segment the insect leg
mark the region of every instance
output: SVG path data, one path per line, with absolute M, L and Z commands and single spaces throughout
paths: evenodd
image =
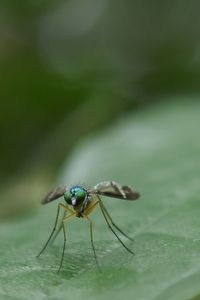
M 66 233 L 64 225 L 64 224 L 63 220 L 62 222 L 61 225 L 62 223 L 61 227 L 63 230 L 64 239 L 63 248 L 62 255 L 59 268 L 58 271 L 59 272 L 62 266 L 64 255 L 66 243 Z
M 53 235 L 51 242 L 51 246 L 54 242 L 54 240 L 55 240 L 62 229 L 62 221 L 61 221 L 58 228 L 55 233 L 54 236 Z M 62 220 L 66 217 L 67 213 L 68 212 L 64 210 L 64 211 L 63 215 Z
M 113 226 L 123 235 L 127 238 L 132 241 L 134 241 L 133 238 L 132 238 L 129 236 L 118 227 L 114 222 L 111 217 L 106 208 L 100 198 L 99 201 L 100 201 L 105 213 Z
M 38 257 L 43 253 L 50 241 L 56 229 L 58 218 L 61 206 L 65 211 L 71 212 L 69 213 L 73 214 L 73 211 L 71 210 L 67 207 L 61 203 L 58 204 L 57 213 L 54 226 L 52 231 L 47 241 L 42 249 L 37 256 Z
M 102 207 L 102 203 L 100 200 L 99 203 L 102 213 L 109 228 L 111 230 L 118 240 L 126 250 L 134 255 L 134 252 L 127 247 L 119 237 L 116 233 L 112 227 L 109 222 L 103 206 Z
M 70 215 L 63 219 L 61 225 L 62 223 L 62 227 L 61 228 L 63 229 L 64 241 L 63 246 L 62 255 L 59 268 L 58 271 L 59 272 L 62 266 L 64 256 L 66 243 L 66 233 L 64 223 L 65 222 L 70 219 L 76 216 L 76 213 L 74 213 Z
M 100 273 L 101 271 L 98 261 L 95 248 L 94 245 L 93 236 L 93 232 L 92 228 L 93 230 L 93 225 L 91 220 L 89 219 L 87 215 L 83 214 L 83 217 L 89 222 L 90 228 L 90 237 L 93 251 L 95 260 L 98 270 L 99 268 Z
M 93 199 L 92 201 L 85 210 L 84 213 L 84 215 L 88 216 L 94 209 L 98 203 L 100 201 L 97 199 Z
M 60 210 L 60 206 L 61 208 L 60 204 L 58 204 L 57 213 L 54 226 L 52 231 L 47 241 L 42 249 L 37 256 L 38 257 L 41 255 L 46 248 L 52 237 L 55 231 L 57 224 L 59 214 Z

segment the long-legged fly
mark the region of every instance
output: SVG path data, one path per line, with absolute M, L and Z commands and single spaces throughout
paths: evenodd
M 97 266 L 100 270 L 93 239 L 93 224 L 89 216 L 94 209 L 98 205 L 109 228 L 118 240 L 127 251 L 134 254 L 124 243 L 118 235 L 115 230 L 119 232 L 124 236 L 130 240 L 133 240 L 129 236 L 116 225 L 107 210 L 100 197 L 100 195 L 110 197 L 126 200 L 130 201 L 138 199 L 140 195 L 129 186 L 125 185 L 122 186 L 114 181 L 104 181 L 106 182 L 101 182 L 96 185 L 91 189 L 86 189 L 85 187 L 77 185 L 70 187 L 58 187 L 50 192 L 42 199 L 41 203 L 46 204 L 63 196 L 65 200 L 66 204 L 59 203 L 58 206 L 55 222 L 53 229 L 47 241 L 42 249 L 39 253 L 37 257 L 39 257 L 43 253 L 52 238 L 53 241 L 60 231 L 63 230 L 64 241 L 63 246 L 62 254 L 60 264 L 58 271 L 61 269 L 63 261 L 65 249 L 66 241 L 66 235 L 64 223 L 70 219 L 74 217 L 82 218 L 86 220 L 89 224 L 90 232 L 90 237 L 94 256 Z M 59 227 L 56 231 L 60 210 L 61 208 L 65 211 Z

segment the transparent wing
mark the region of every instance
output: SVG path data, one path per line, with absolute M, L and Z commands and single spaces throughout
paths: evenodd
M 140 196 L 140 194 L 133 190 L 133 188 L 129 186 L 123 185 L 125 186 L 119 185 L 121 184 L 114 182 L 116 181 L 104 181 L 106 182 L 101 182 L 97 184 L 94 188 L 88 191 L 88 193 L 101 195 L 111 197 L 117 198 L 125 200 L 135 200 L 139 198 Z
M 55 188 L 48 193 L 42 200 L 41 202 L 42 204 L 46 204 L 52 201 L 57 199 L 62 196 L 63 196 L 64 192 L 66 189 L 66 187 L 57 187 Z

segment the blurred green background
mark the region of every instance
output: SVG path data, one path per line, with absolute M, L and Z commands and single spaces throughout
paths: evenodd
M 1 137 L 0 158 L 0 212 L 3 253 L 10 248 L 10 242 L 21 232 L 21 236 L 14 247 L 24 248 L 24 256 L 31 239 L 28 229 L 33 228 L 33 237 L 39 244 L 30 246 L 37 248 L 29 255 L 34 256 L 48 232 L 49 227 L 54 217 L 55 209 L 45 207 L 46 214 L 43 219 L 44 210 L 40 206 L 40 199 L 55 185 L 69 180 L 70 185 L 74 181 L 95 185 L 96 181 L 113 179 L 124 183 L 133 184 L 143 195 L 144 210 L 141 220 L 137 219 L 137 207 L 135 215 L 136 221 L 129 222 L 131 215 L 121 203 L 110 207 L 127 228 L 140 228 L 140 222 L 144 224 L 150 210 L 152 214 L 158 212 L 160 216 L 172 207 L 171 198 L 180 204 L 182 195 L 186 202 L 190 200 L 188 191 L 183 195 L 180 188 L 188 184 L 190 193 L 195 195 L 193 200 L 197 201 L 199 162 L 198 157 L 199 149 L 200 40 L 199 36 L 200 22 L 199 15 L 200 5 L 199 1 L 168 1 L 68 0 L 20 0 L 0 0 L 0 133 Z M 136 285 L 134 291 L 138 299 L 173 299 L 169 292 L 159 298 L 141 296 L 142 287 L 141 282 L 149 286 L 148 273 L 144 283 L 137 275 L 142 273 L 141 262 L 148 257 L 148 246 L 144 249 L 139 245 L 139 253 L 138 270 L 132 269 L 127 273 L 135 278 Z M 190 219 L 183 226 L 187 239 L 192 233 L 197 241 L 198 223 L 191 210 Z M 183 241 L 165 258 L 166 269 L 175 255 L 179 255 L 179 247 L 190 248 Z M 45 299 L 44 294 L 37 294 L 34 285 L 38 285 L 36 277 L 30 277 L 32 299 Z M 94 278 L 92 299 L 105 283 L 98 275 Z M 47 272 L 37 278 L 53 288 L 54 284 L 58 286 L 59 278 L 54 279 L 52 274 L 49 283 L 44 280 Z M 66 271 L 62 276 L 62 284 L 65 285 L 64 277 L 79 276 L 78 270 L 72 266 L 70 275 Z M 158 248 L 153 243 L 154 236 L 147 237 L 156 262 L 157 256 L 154 252 L 154 247 Z M 113 282 L 125 274 L 118 270 L 114 279 L 106 288 L 112 290 Z M 5 280 L 7 280 L 6 262 L 14 255 L 12 251 L 3 258 L 5 266 Z M 192 296 L 200 295 L 198 287 L 199 275 L 198 273 Z M 31 272 L 39 265 L 30 259 L 27 263 Z M 15 257 L 17 271 L 21 270 L 20 252 Z M 162 187 L 167 182 L 172 188 L 166 187 L 164 202 L 158 202 L 163 198 Z M 8 294 L 12 300 L 14 296 L 0 289 L 0 295 L 5 300 Z M 101 234 L 101 221 L 96 217 L 100 240 L 104 238 Z M 108 271 L 110 258 L 108 254 L 103 253 Z M 45 230 L 37 236 L 36 222 Z M 174 290 L 177 298 L 186 283 Z M 63 294 L 56 291 L 53 299 L 63 299 Z M 193 253 L 194 265 L 199 250 L 198 245 Z M 178 273 L 168 269 L 180 279 L 183 270 L 179 269 Z M 145 262 L 155 275 L 156 269 L 152 270 L 154 263 Z M 183 211 L 194 209 L 196 201 Z M 160 228 L 167 228 L 167 218 L 165 223 L 161 223 Z M 186 259 L 185 252 L 180 264 L 184 265 Z M 84 268 L 82 259 L 78 258 L 80 267 Z M 86 283 L 86 278 L 80 277 L 80 282 Z M 74 286 L 68 294 L 74 296 Z M 111 258 L 116 260 L 121 257 L 117 254 Z M 27 280 L 23 278 L 18 281 L 19 285 Z M 158 272 L 159 279 L 163 271 L 162 267 Z M 70 253 L 72 261 L 76 264 L 76 259 Z M 166 280 L 170 287 L 170 273 Z M 89 299 L 88 292 L 84 291 L 85 298 Z M 158 256 L 164 253 L 161 246 Z M 163 238 L 163 244 L 167 244 L 168 239 Z M 80 296 L 76 290 L 74 299 Z M 109 272 L 105 276 L 109 282 Z M 176 271 L 179 262 L 175 261 Z M 76 247 L 81 249 L 81 242 Z M 100 280 L 100 287 L 95 287 Z M 49 264 L 53 264 L 49 256 Z M 192 285 L 188 284 L 188 292 Z M 58 255 L 54 252 L 53 259 Z M 15 276 L 10 282 L 15 282 Z M 24 220 L 22 224 L 18 220 Z
M 17 213 L 33 204 L 49 185 L 53 184 L 64 159 L 69 155 L 80 140 L 87 136 L 104 129 L 127 112 L 140 109 L 154 101 L 160 101 L 163 96 L 180 94 L 185 95 L 199 93 L 200 87 L 199 82 L 200 76 L 199 1 L 169 1 L 165 2 L 155 1 L 93 1 L 89 0 L 61 1 L 39 1 L 23 0 L 19 2 L 7 0 L 0 3 L 0 97 L 1 101 L 0 120 L 1 139 L 0 172 L 0 187 L 4 196 L 1 200 L 1 218 Z M 14 204 L 10 205 L 14 196 Z

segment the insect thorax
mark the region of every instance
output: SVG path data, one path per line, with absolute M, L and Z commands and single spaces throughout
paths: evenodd
M 93 197 L 92 197 L 88 195 L 87 197 L 82 204 L 74 206 L 73 205 L 73 209 L 77 212 L 77 217 L 82 217 L 82 213 L 84 213 L 86 211 L 93 201 L 94 200 Z

